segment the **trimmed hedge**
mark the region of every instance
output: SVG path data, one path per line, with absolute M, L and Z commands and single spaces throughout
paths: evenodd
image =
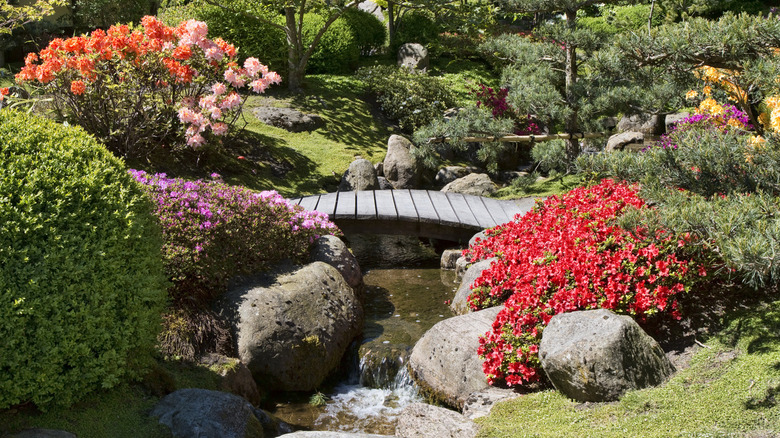
M 166 297 L 166 283 L 161 258 L 161 235 L 152 215 L 151 205 L 141 188 L 126 171 L 122 163 L 80 128 L 64 127 L 51 121 L 4 109 L 0 114 L 0 340 L 0 409 L 30 400 L 43 409 L 48 404 L 69 405 L 95 389 L 112 387 L 126 377 L 137 376 L 154 346 Z

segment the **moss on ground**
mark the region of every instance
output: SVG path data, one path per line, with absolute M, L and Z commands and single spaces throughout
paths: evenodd
M 602 437 L 739 436 L 777 436 L 780 432 L 780 300 L 730 317 L 727 328 L 706 342 L 707 347 L 698 351 L 688 368 L 679 372 L 663 386 L 629 393 L 616 403 L 576 403 L 551 390 L 525 396 L 496 406 L 490 416 L 477 420 L 482 427 L 480 437 L 587 437 L 598 436 Z

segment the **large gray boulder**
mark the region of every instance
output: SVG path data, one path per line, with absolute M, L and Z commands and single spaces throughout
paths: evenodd
M 476 279 L 480 277 L 483 271 L 491 267 L 492 264 L 498 260 L 494 257 L 489 259 L 483 260 L 473 264 L 467 269 L 461 280 L 461 282 L 457 292 L 451 303 L 450 307 L 456 315 L 460 315 L 468 313 L 470 310 L 468 303 L 468 298 L 471 293 L 471 287 Z
M 363 312 L 359 299 L 337 269 L 323 262 L 314 262 L 305 266 L 282 272 L 260 276 L 228 291 L 218 304 L 219 313 L 230 325 L 237 344 L 238 357 L 246 364 L 261 387 L 271 390 L 306 391 L 318 388 L 327 375 L 336 368 L 350 343 L 361 332 Z
M 444 186 L 441 190 L 443 192 L 450 192 L 470 195 L 487 197 L 496 192 L 498 189 L 497 185 L 493 182 L 487 174 L 482 173 L 482 174 L 473 173 L 455 180 Z
M 440 268 L 444 270 L 455 270 L 457 261 L 461 256 L 463 249 L 447 249 L 442 252 L 440 260 Z
M 325 122 L 319 115 L 313 114 L 306 114 L 291 108 L 259 107 L 254 110 L 254 115 L 262 122 L 268 125 L 280 128 L 292 132 L 312 131 L 324 126 Z
M 414 347 L 409 359 L 409 369 L 413 378 L 423 391 L 448 405 L 461 410 L 470 393 L 488 388 L 487 380 L 482 368 L 483 361 L 478 357 L 479 337 L 489 331 L 502 306 L 492 308 L 447 319 L 438 323 L 426 332 Z
M 390 436 L 373 434 L 354 433 L 331 431 L 298 431 L 293 433 L 282 435 L 286 438 L 390 438 Z
M 630 131 L 612 135 L 608 140 L 604 151 L 609 152 L 617 150 L 623 150 L 628 144 L 639 144 L 644 143 L 645 133 Z
M 176 391 L 166 396 L 155 407 L 149 415 L 159 418 L 160 423 L 170 428 L 174 438 L 209 438 L 213 437 L 228 438 L 258 438 L 278 436 L 293 431 L 291 427 L 261 410 L 255 408 L 244 399 L 233 394 L 196 388 L 189 388 Z
M 440 168 L 435 177 L 435 182 L 437 185 L 444 186 L 454 181 L 459 178 L 462 178 L 473 173 L 483 172 L 482 169 L 475 167 L 451 166 Z
M 619 132 L 630 132 L 628 131 L 639 132 L 649 135 L 662 135 L 665 131 L 665 115 L 641 114 L 635 114 L 637 115 L 623 116 L 616 127 Z
M 512 389 L 493 387 L 492 386 L 483 390 L 477 391 L 469 395 L 464 405 L 463 411 L 463 415 L 467 418 L 471 420 L 489 415 L 492 408 L 496 403 L 517 398 L 521 396 L 521 394 Z
M 398 66 L 416 70 L 425 70 L 429 65 L 429 57 L 427 49 L 423 45 L 416 43 L 406 43 L 401 46 L 398 51 L 397 62 Z
M 7 435 L 3 435 L 4 437 L 11 438 L 76 438 L 75 434 L 65 431 L 61 430 L 47 429 L 36 428 L 32 429 L 27 429 L 14 434 Z
M 405 408 L 399 416 L 396 427 L 396 436 L 407 438 L 471 438 L 477 435 L 478 428 L 476 424 L 461 414 L 445 408 L 422 403 L 413 403 Z
M 310 261 L 314 262 L 318 261 L 326 263 L 336 268 L 345 280 L 353 289 L 360 300 L 363 301 L 364 285 L 361 269 L 355 257 L 340 238 L 332 235 L 326 235 L 320 237 L 315 243 L 310 256 Z
M 375 167 L 366 159 L 359 158 L 352 162 L 344 174 L 338 189 L 340 191 L 351 191 L 374 190 L 379 189 L 379 184 Z
M 381 22 L 385 22 L 385 18 L 381 7 L 374 2 L 370 0 L 362 0 L 358 5 L 358 9 L 372 14 Z
M 409 140 L 402 136 L 398 135 L 392 135 L 388 141 L 388 148 L 386 156 L 383 163 L 383 169 L 385 177 L 395 189 L 414 189 L 418 188 L 420 179 L 420 170 L 418 165 L 411 153 L 413 145 Z
M 690 117 L 690 112 L 681 112 L 679 113 L 667 114 L 665 117 L 665 121 L 666 131 L 669 132 L 673 126 L 685 119 L 685 118 Z
M 558 314 L 553 317 L 544 331 L 539 349 L 539 355 L 543 369 L 555 387 L 565 395 L 577 401 L 603 402 L 616 400 L 627 391 L 659 385 L 674 372 L 674 368 L 656 341 L 644 332 L 631 317 L 617 314 L 605 309 Z
M 240 396 L 248 401 L 254 406 L 258 406 L 261 400 L 261 395 L 256 383 L 251 373 L 245 364 L 241 363 L 237 358 L 232 358 L 214 353 L 205 356 L 200 359 L 200 363 L 206 366 L 212 371 L 220 376 L 218 387 L 219 391 L 228 392 Z

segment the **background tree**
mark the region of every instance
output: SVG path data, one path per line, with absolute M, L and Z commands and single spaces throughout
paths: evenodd
M 679 81 L 666 80 L 672 73 L 660 68 L 648 68 L 639 70 L 620 59 L 615 51 L 602 51 L 613 39 L 612 32 L 595 32 L 592 27 L 581 26 L 580 16 L 586 13 L 598 13 L 602 2 L 579 0 L 515 0 L 506 3 L 511 9 L 527 13 L 563 13 L 563 18 L 543 23 L 528 37 L 512 34 L 502 35 L 484 44 L 482 48 L 502 69 L 502 82 L 509 90 L 506 101 L 518 115 L 531 114 L 554 131 L 578 133 L 588 130 L 603 130 L 598 118 L 607 115 L 614 115 L 620 111 L 635 113 L 645 111 L 659 113 L 674 109 L 682 104 Z M 430 163 L 433 148 L 424 144 L 428 137 L 464 137 L 473 132 L 498 136 L 511 132 L 499 123 L 492 122 L 489 112 L 471 109 L 449 123 L 439 123 L 419 132 L 415 139 L 420 147 L 417 153 Z M 566 161 L 570 164 L 580 152 L 579 141 L 572 138 L 566 142 Z M 640 20 L 634 20 L 635 29 L 630 27 L 625 29 L 646 34 L 646 22 L 650 15 L 647 8 L 647 16 Z M 482 144 L 483 149 L 500 149 L 505 147 L 495 142 Z M 624 5 L 632 2 L 612 1 L 608 5 Z M 485 151 L 482 156 L 498 157 L 496 153 Z
M 708 76 L 710 81 L 717 84 L 737 106 L 747 114 L 753 124 L 760 132 L 761 126 L 758 119 L 760 103 L 778 86 L 774 80 L 780 70 L 780 61 L 776 53 L 780 45 L 780 20 L 774 17 L 759 17 L 746 14 L 727 14 L 717 20 L 713 21 L 698 17 L 679 23 L 659 27 L 650 34 L 625 34 L 617 42 L 613 49 L 630 65 L 624 65 L 624 69 L 651 68 L 660 69 L 678 77 L 695 71 L 701 77 Z
M 0 34 L 10 34 L 14 29 L 29 23 L 41 20 L 41 19 L 54 13 L 56 7 L 65 5 L 65 0 L 36 0 L 30 4 L 26 5 L 16 5 L 10 0 L 0 2 Z
M 356 8 L 362 0 L 206 0 L 206 2 L 226 9 L 235 14 L 243 14 L 281 30 L 286 34 L 288 73 L 286 79 L 289 90 L 300 93 L 308 62 L 325 33 L 338 18 L 349 8 Z M 308 13 L 319 13 L 325 20 L 307 45 L 303 24 L 304 16 Z M 283 19 L 278 19 L 278 11 L 282 11 Z

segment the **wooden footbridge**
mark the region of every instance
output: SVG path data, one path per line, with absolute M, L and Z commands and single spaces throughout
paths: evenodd
M 308 210 L 323 212 L 341 228 L 344 233 L 392 234 L 411 235 L 454 241 L 468 240 L 475 232 L 511 221 L 516 214 L 522 214 L 530 210 L 536 202 L 534 198 L 504 201 L 476 196 L 445 192 L 421 190 L 377 190 L 373 191 L 354 191 L 338 192 L 293 199 L 292 202 Z

